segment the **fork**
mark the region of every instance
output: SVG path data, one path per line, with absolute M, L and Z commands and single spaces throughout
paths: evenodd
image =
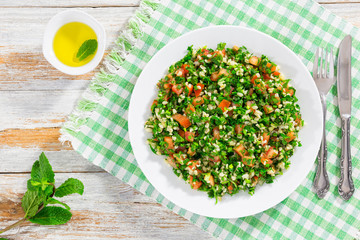
M 330 186 L 329 181 L 328 175 L 326 169 L 327 153 L 326 132 L 325 128 L 326 116 L 326 95 L 335 81 L 334 72 L 334 65 L 333 52 L 331 48 L 330 52 L 319 47 L 316 52 L 315 57 L 313 68 L 313 78 L 318 89 L 319 94 L 321 99 L 323 114 L 323 131 L 322 140 L 320 148 L 318 155 L 318 164 L 315 178 L 314 183 L 314 187 L 319 198 L 323 198 L 328 191 Z M 319 59 L 320 61 L 320 69 L 319 66 Z M 325 59 L 324 56 L 324 51 L 325 53 Z

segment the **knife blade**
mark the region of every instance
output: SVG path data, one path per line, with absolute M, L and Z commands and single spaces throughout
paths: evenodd
M 347 35 L 341 42 L 339 48 L 338 60 L 337 69 L 337 76 L 338 84 L 337 82 L 338 98 L 338 104 L 341 117 L 342 116 L 351 116 L 351 96 L 352 92 L 351 85 L 351 55 L 352 39 L 350 35 Z
M 337 79 L 338 101 L 339 110 L 341 119 L 342 131 L 342 137 L 341 144 L 342 152 L 340 162 L 341 173 L 341 177 L 338 186 L 338 191 L 340 195 L 344 200 L 348 200 L 353 195 L 354 189 L 353 181 L 351 175 L 351 170 L 352 168 L 351 163 L 350 140 L 350 130 L 351 108 L 352 89 L 351 80 L 351 57 L 352 39 L 350 35 L 347 35 L 341 42 L 339 47 L 339 51 L 337 65 Z

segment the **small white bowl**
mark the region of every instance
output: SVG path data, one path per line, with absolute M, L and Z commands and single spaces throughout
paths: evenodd
M 100 62 L 104 54 L 105 50 L 106 38 L 106 34 L 104 29 L 102 25 L 94 18 L 88 14 L 84 12 L 76 10 L 69 10 L 58 13 L 54 16 L 49 22 L 46 27 L 44 35 L 43 44 L 43 52 L 44 56 L 50 64 L 51 64 L 57 69 L 64 73 L 71 75 L 81 75 L 93 70 Z M 93 59 L 88 63 L 82 66 L 76 67 L 71 67 L 64 64 L 58 60 L 54 52 L 53 45 L 53 41 L 56 34 L 60 27 L 71 22 L 80 22 L 86 24 L 91 28 L 92 28 L 97 36 L 98 46 L 97 51 Z

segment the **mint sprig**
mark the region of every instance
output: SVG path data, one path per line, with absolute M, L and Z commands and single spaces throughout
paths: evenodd
M 55 192 L 55 196 L 58 197 L 63 197 L 72 194 L 77 193 L 81 195 L 82 195 L 84 190 L 84 186 L 82 182 L 80 180 L 72 178 L 67 179 L 64 183 L 60 185 Z
M 82 195 L 84 191 L 84 185 L 80 180 L 72 178 L 68 179 L 57 188 L 55 186 L 55 175 L 49 162 L 44 153 L 41 153 L 38 160 L 33 164 L 31 172 L 31 178 L 28 180 L 27 185 L 28 190 L 24 195 L 22 199 L 22 207 L 25 213 L 22 219 L 8 227 L 0 231 L 0 234 L 22 224 L 23 222 L 28 221 L 42 225 L 58 225 L 67 223 L 71 219 L 72 215 L 70 211 L 70 207 L 66 204 L 54 198 L 54 196 L 60 198 L 75 193 Z M 60 206 L 47 206 L 49 205 L 62 205 Z
M 76 54 L 76 60 L 81 61 L 85 60 L 88 57 L 96 52 L 98 45 L 98 43 L 96 39 L 90 39 L 85 41 L 84 41 L 80 47 L 77 53 Z

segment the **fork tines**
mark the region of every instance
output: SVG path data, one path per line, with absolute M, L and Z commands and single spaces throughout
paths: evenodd
M 319 47 L 316 52 L 315 57 L 313 68 L 313 77 L 316 78 L 325 78 L 332 77 L 334 74 L 334 63 L 333 52 L 332 48 L 330 48 L 330 52 L 326 47 L 325 51 L 324 49 Z M 320 63 L 320 67 L 319 69 L 319 65 Z

